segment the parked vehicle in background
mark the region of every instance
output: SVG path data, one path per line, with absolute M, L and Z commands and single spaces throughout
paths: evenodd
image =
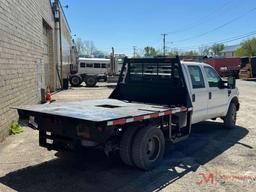
M 241 57 L 241 68 L 239 74 L 239 78 L 245 80 L 255 80 L 256 76 L 256 57 L 250 57 L 252 58 L 247 57 L 243 57 L 242 59 Z
M 106 154 L 113 152 L 119 152 L 120 156 L 124 163 L 145 170 L 151 169 L 160 163 L 165 151 L 165 142 L 170 141 L 174 143 L 181 141 L 187 138 L 191 132 L 191 124 L 197 123 L 209 119 L 221 118 L 224 122 L 224 127 L 229 128 L 234 128 L 236 121 L 236 114 L 239 109 L 238 91 L 235 85 L 235 79 L 229 76 L 228 81 L 222 80 L 215 70 L 207 64 L 194 62 L 181 62 L 177 56 L 176 58 L 125 58 L 117 85 L 108 99 L 92 100 L 75 102 L 55 103 L 44 105 L 38 105 L 21 107 L 17 108 L 20 120 L 28 120 L 29 125 L 39 130 L 39 145 L 50 150 L 60 150 L 67 149 L 71 150 L 81 146 L 88 147 L 103 148 Z
M 205 59 L 205 62 L 213 67 L 218 73 L 221 77 L 234 76 L 232 77 L 239 78 L 239 74 L 241 62 L 241 59 L 239 58 L 209 58 Z
M 75 70 L 71 71 L 69 78 L 70 84 L 73 86 L 79 86 L 82 82 L 86 82 L 86 86 L 93 87 L 97 84 L 97 82 L 101 80 L 106 81 L 107 79 L 107 74 L 110 67 L 110 59 L 100 58 L 79 58 L 78 61 L 77 67 Z
M 119 55 L 115 55 L 115 56 L 112 61 L 111 66 L 111 67 L 108 72 L 107 81 L 108 82 L 117 82 L 120 74 L 123 62 L 124 57 Z

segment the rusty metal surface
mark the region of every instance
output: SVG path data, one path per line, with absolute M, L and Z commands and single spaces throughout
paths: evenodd
M 60 116 L 73 118 L 90 121 L 99 122 L 106 121 L 123 118 L 126 118 L 143 115 L 147 115 L 158 112 L 163 112 L 171 109 L 166 106 L 154 105 L 139 103 L 130 103 L 114 99 L 101 99 L 97 100 L 92 100 L 72 102 L 54 103 L 50 104 L 38 105 L 25 106 L 21 107 L 16 107 L 16 109 L 33 112 L 40 113 L 56 115 Z

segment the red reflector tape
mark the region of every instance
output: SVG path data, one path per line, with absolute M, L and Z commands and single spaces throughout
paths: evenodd
M 150 114 L 150 118 L 155 118 L 159 117 L 159 113 L 153 113 L 155 114 Z
M 184 112 L 188 110 L 186 107 L 181 107 L 181 112 Z
M 173 113 L 171 111 L 167 111 L 163 113 L 165 114 L 163 115 L 169 115 Z
M 161 116 L 165 116 L 173 114 L 179 112 L 184 112 L 188 110 L 186 107 L 182 107 L 180 108 L 176 108 L 172 110 L 158 113 L 148 114 L 150 115 L 137 116 L 132 118 L 124 119 L 120 119 L 112 121 L 108 121 L 107 124 L 108 126 L 115 125 L 120 125 L 132 122 L 141 121 L 147 119 L 153 118 L 157 118 Z
M 113 122 L 113 125 L 124 124 L 126 123 L 126 119 L 120 119 L 118 120 L 111 121 Z
M 138 117 L 134 117 L 134 121 L 139 121 L 144 120 L 144 116 L 136 116 Z

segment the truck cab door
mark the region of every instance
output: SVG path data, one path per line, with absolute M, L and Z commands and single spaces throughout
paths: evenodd
M 226 108 L 227 108 L 228 100 L 228 89 L 220 86 L 222 80 L 218 74 L 213 68 L 206 66 L 204 66 L 205 75 L 208 82 L 209 92 L 208 93 L 208 118 L 213 118 L 226 115 L 225 114 Z
M 193 108 L 192 123 L 193 124 L 204 120 L 207 118 L 208 98 L 208 89 L 205 84 L 204 78 L 203 76 L 201 67 L 197 65 L 187 65 L 188 73 L 188 78 L 190 78 L 190 95 L 192 103 Z

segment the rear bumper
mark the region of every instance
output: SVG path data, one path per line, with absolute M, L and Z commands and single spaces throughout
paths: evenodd
M 28 126 L 39 131 L 39 145 L 47 148 L 52 150 L 52 149 L 56 150 L 63 149 L 63 146 L 68 149 L 72 149 L 82 145 L 85 146 L 89 146 L 98 145 L 104 143 L 113 133 L 113 127 L 107 127 L 102 123 L 98 123 L 92 122 L 71 118 L 52 115 L 39 113 L 35 113 L 22 110 L 18 110 L 19 114 L 19 121 L 23 124 Z

